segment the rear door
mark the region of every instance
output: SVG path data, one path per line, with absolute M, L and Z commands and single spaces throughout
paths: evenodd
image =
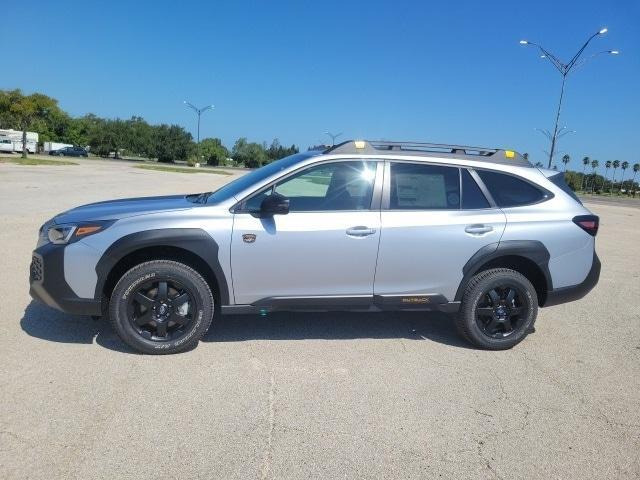
M 489 245 L 496 246 L 505 229 L 505 214 L 498 208 L 491 205 L 476 182 L 475 172 L 452 166 L 413 162 L 387 161 L 381 216 L 381 239 L 373 294 L 381 296 L 384 303 L 393 303 L 394 299 L 403 302 L 410 296 L 431 296 L 435 299 L 453 301 L 457 289 L 463 276 L 463 266 L 478 250 Z
M 309 166 L 273 184 L 242 201 L 235 209 L 231 251 L 232 273 L 236 304 L 251 304 L 259 302 L 294 301 L 307 299 L 312 302 L 335 304 L 353 302 L 367 304 L 372 300 L 373 284 L 380 232 L 379 192 L 381 188 L 382 166 L 373 161 L 346 160 L 321 163 Z M 256 214 L 263 199 L 274 191 L 290 199 L 290 212 L 285 215 L 276 215 L 271 218 L 261 218 Z

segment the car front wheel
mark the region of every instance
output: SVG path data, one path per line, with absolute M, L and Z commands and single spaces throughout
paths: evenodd
M 528 279 L 514 270 L 503 268 L 497 268 L 478 273 L 470 281 L 465 290 L 460 311 L 456 319 L 457 329 L 465 338 L 477 347 L 493 350 L 502 350 L 511 348 L 523 340 L 532 329 L 537 316 L 538 300 L 536 290 Z
M 212 322 L 214 311 L 214 299 L 209 285 L 199 273 L 187 265 L 172 260 L 154 260 L 137 265 L 124 274 L 114 288 L 109 305 L 109 316 L 114 329 L 125 343 L 136 350 L 149 354 L 168 354 L 181 352 L 195 347 L 200 339 L 207 331 Z

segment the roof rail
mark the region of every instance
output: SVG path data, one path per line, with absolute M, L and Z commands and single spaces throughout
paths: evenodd
M 404 154 L 436 157 L 441 156 L 459 158 L 471 160 L 520 165 L 531 166 L 528 160 L 515 151 L 496 148 L 477 147 L 460 145 L 414 142 L 383 141 L 379 140 L 368 141 L 360 140 L 349 140 L 329 148 L 323 153 L 328 154 L 370 154 L 383 155 Z

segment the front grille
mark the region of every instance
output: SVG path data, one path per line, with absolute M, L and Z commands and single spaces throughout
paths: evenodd
M 43 277 L 43 265 L 42 260 L 39 256 L 33 255 L 32 260 L 30 267 L 30 281 L 42 281 Z

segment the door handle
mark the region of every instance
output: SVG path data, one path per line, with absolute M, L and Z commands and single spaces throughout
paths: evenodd
M 493 227 L 485 225 L 479 224 L 475 224 L 473 225 L 469 225 L 465 228 L 465 232 L 476 235 L 479 235 L 487 233 L 493 231 Z
M 349 228 L 345 231 L 348 236 L 359 237 L 363 237 L 371 235 L 376 233 L 376 228 L 371 228 L 364 226 L 357 226 Z

